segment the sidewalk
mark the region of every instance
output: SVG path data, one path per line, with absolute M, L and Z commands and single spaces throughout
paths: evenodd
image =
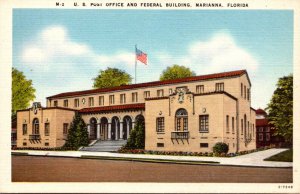
M 245 155 L 228 158 L 220 157 L 206 157 L 184 156 L 180 156 L 158 155 L 134 154 L 127 154 L 104 152 L 97 152 L 75 151 L 43 151 L 21 150 L 14 150 L 11 152 L 24 153 L 28 153 L 28 155 L 37 156 L 51 156 L 70 157 L 74 157 L 79 158 L 83 156 L 94 156 L 119 158 L 150 159 L 167 160 L 182 161 L 215 162 L 219 162 L 219 164 L 214 163 L 210 165 L 228 165 L 239 166 L 262 167 L 292 167 L 294 163 L 290 162 L 280 162 L 264 161 L 262 160 L 271 156 L 287 150 L 288 149 L 276 149 L 274 148 Z

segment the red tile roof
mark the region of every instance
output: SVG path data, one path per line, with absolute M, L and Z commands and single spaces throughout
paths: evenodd
M 47 97 L 47 99 L 64 97 L 68 97 L 82 95 L 98 93 L 114 91 L 121 90 L 133 89 L 138 88 L 156 86 L 172 84 L 188 82 L 204 80 L 213 79 L 224 78 L 231 77 L 240 76 L 246 73 L 246 74 L 248 78 L 247 71 L 245 70 L 236 70 L 238 71 L 233 71 L 220 73 L 204 75 L 176 79 L 163 81 L 158 81 L 143 83 L 127 85 L 117 86 L 118 87 L 105 88 L 86 90 L 82 91 L 78 91 L 62 93 L 55 95 Z
M 256 114 L 261 115 L 267 115 L 267 114 L 264 110 L 259 108 L 259 109 L 256 110 Z
M 268 120 L 269 119 L 256 119 L 256 125 L 257 127 L 261 126 L 265 126 L 269 125 Z
M 145 103 L 138 103 L 136 104 L 119 105 L 111 106 L 98 107 L 86 108 L 82 109 L 77 112 L 81 113 L 88 113 L 103 112 L 114 111 L 131 110 L 141 110 L 145 109 Z

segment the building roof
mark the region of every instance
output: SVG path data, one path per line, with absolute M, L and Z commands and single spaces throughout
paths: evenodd
M 81 113 L 90 113 L 101 112 L 116 111 L 120 111 L 127 110 L 125 111 L 132 110 L 144 110 L 145 108 L 145 103 L 138 103 L 136 104 L 119 105 L 111 106 L 96 107 L 88 108 L 84 108 L 79 110 L 78 112 Z
M 269 125 L 268 120 L 269 119 L 256 119 L 256 125 L 257 127 L 261 126 L 265 126 Z
M 155 86 L 159 86 L 164 85 L 181 83 L 190 82 L 196 81 L 213 79 L 226 78 L 240 76 L 244 74 L 246 74 L 250 84 L 251 85 L 248 75 L 246 70 L 236 70 L 238 71 L 234 71 L 219 73 L 204 75 L 175 79 L 171 80 L 159 81 L 149 82 L 136 84 L 117 86 L 118 87 L 105 88 L 86 90 L 82 91 L 78 91 L 62 93 L 55 95 L 47 97 L 47 99 L 76 96 L 81 95 L 86 95 L 91 94 L 108 92 L 122 90 L 134 89 L 139 88 Z
M 256 114 L 259 115 L 267 115 L 267 113 L 262 109 L 260 108 L 256 110 Z
M 57 109 L 63 110 L 74 111 L 78 111 L 75 109 L 63 107 L 41 107 L 42 110 L 46 110 Z M 19 112 L 28 111 L 32 109 L 33 108 L 26 108 L 28 109 L 17 110 L 17 112 Z

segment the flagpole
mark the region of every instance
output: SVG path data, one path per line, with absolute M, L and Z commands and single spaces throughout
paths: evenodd
M 135 45 L 135 85 L 136 83 L 137 78 L 136 80 L 137 73 L 137 56 L 136 55 L 137 45 Z

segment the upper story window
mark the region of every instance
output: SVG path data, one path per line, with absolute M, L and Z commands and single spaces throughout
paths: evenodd
M 64 107 L 68 107 L 68 100 L 64 100 Z
M 94 97 L 89 97 L 89 106 L 94 106 Z
M 243 84 L 241 82 L 241 97 L 243 97 Z
M 138 100 L 138 94 L 139 93 L 135 92 L 133 93 L 132 94 L 132 102 L 137 102 Z
M 163 89 L 159 89 L 161 90 L 157 90 L 157 97 L 163 97 L 164 96 L 164 92 Z
M 126 95 L 124 94 L 120 94 L 120 104 L 125 104 L 126 102 Z
M 208 132 L 209 130 L 209 115 L 200 115 L 199 118 L 199 123 L 200 129 L 199 127 L 199 132 Z
M 32 134 L 39 134 L 39 122 L 38 118 L 35 118 L 33 121 L 32 130 Z
M 49 136 L 50 134 L 50 124 L 49 123 L 45 123 L 45 130 L 44 128 L 45 132 L 44 130 L 45 136 Z
M 23 135 L 27 135 L 27 124 L 23 124 L 22 129 Z
M 175 117 L 176 127 L 176 131 L 188 131 L 188 114 L 186 110 L 181 108 L 176 111 Z
M 74 107 L 79 107 L 79 99 L 77 98 L 78 99 L 74 99 Z
M 104 105 L 104 96 L 99 96 L 99 105 L 102 106 Z
M 244 86 L 244 99 L 246 99 L 246 86 Z
M 109 95 L 109 104 L 112 105 L 114 104 L 114 95 Z
M 204 85 L 197 85 L 196 88 L 196 92 L 197 94 L 201 94 L 204 93 Z
M 58 101 L 56 99 L 54 102 L 54 107 L 57 107 L 58 105 Z
M 264 130 L 264 128 L 263 127 L 259 127 L 259 132 L 263 132 Z
M 156 131 L 159 132 L 164 132 L 164 117 L 158 117 L 156 120 Z
M 144 91 L 144 98 L 149 98 L 150 96 L 150 91 Z
M 247 91 L 247 99 L 249 102 L 250 98 L 250 88 L 248 88 Z
M 169 94 L 170 96 L 173 92 L 172 88 L 169 88 Z
M 218 91 L 224 91 L 224 83 L 223 82 L 221 83 L 216 83 L 215 86 L 215 90 Z

